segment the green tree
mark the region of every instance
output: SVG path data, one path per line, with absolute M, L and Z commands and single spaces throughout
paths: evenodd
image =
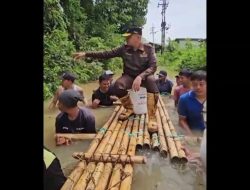
M 167 47 L 166 48 L 166 53 L 165 51 L 163 55 L 158 54 L 158 61 L 160 65 L 164 65 L 173 70 L 178 71 L 184 68 L 195 70 L 206 67 L 206 43 L 202 42 L 197 45 L 193 44 L 190 40 L 186 40 L 185 44 L 183 47 L 178 43 L 175 41 L 169 41 L 169 43 Z

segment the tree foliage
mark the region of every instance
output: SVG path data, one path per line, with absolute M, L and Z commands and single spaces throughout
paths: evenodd
M 125 27 L 133 25 L 141 26 L 145 24 L 145 16 L 147 12 L 147 8 L 148 0 L 44 0 L 44 98 L 46 99 L 51 97 L 60 83 L 59 77 L 63 71 L 70 71 L 76 74 L 79 77 L 77 81 L 81 83 L 96 79 L 102 73 L 104 69 L 110 69 L 114 71 L 121 68 L 122 63 L 121 59 L 117 58 L 108 60 L 83 60 L 79 63 L 74 62 L 71 56 L 73 52 L 80 51 L 85 51 L 108 50 L 122 44 L 124 40 L 121 35 Z
M 190 41 L 191 40 L 186 40 L 186 42 L 182 44 L 177 43 L 179 42 L 173 41 L 169 41 L 169 43 L 163 55 L 158 54 L 158 60 L 159 64 L 166 66 L 170 69 L 177 71 L 182 70 L 180 69 L 186 68 L 192 70 L 197 70 L 206 67 L 206 43 L 204 42 L 197 43 L 195 44 Z

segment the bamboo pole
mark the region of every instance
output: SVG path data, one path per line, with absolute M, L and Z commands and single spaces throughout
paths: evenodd
M 107 143 L 103 152 L 106 153 L 110 153 L 111 150 L 115 142 L 119 131 L 122 124 L 122 121 L 118 121 L 118 123 L 115 128 L 113 132 L 112 130 L 112 134 L 110 138 L 109 139 L 108 143 Z
M 148 130 L 148 114 L 144 114 L 146 115 L 145 118 L 144 132 L 143 141 L 143 148 L 146 149 L 150 149 L 150 136 Z
M 111 152 L 111 154 L 115 154 L 117 153 L 122 142 L 123 137 L 125 132 L 126 127 L 128 123 L 128 120 L 127 120 L 123 121 L 123 122 L 119 132 L 116 140 Z
M 96 165 L 94 162 L 90 162 L 87 167 L 86 169 L 76 184 L 73 190 L 85 190 L 86 186 L 87 186 L 88 182 L 89 181 L 91 177 L 93 172 L 94 172 Z
M 80 140 L 87 140 L 94 139 L 96 135 L 97 134 L 87 133 L 89 134 L 85 133 L 76 134 L 70 133 L 57 133 L 56 136 L 58 137 L 62 137 L 71 139 Z
M 130 190 L 131 188 L 132 183 L 133 169 L 133 165 L 131 164 L 126 164 L 124 168 L 123 174 L 122 175 L 122 179 L 120 187 L 120 190 Z M 130 141 L 129 146 L 127 153 L 127 155 L 134 156 L 135 154 L 135 150 L 134 146 L 135 147 L 133 138 L 135 138 L 133 135 Z M 133 133 L 135 133 L 135 135 L 137 130 L 138 132 L 138 123 L 136 122 L 135 123 L 133 126 L 133 130 L 132 128 Z M 134 121 L 138 121 L 136 120 Z
M 116 164 L 114 167 L 111 178 L 109 185 L 108 190 L 119 190 L 121 177 L 121 170 L 123 169 L 122 164 Z
M 98 147 L 97 150 L 101 153 L 103 152 L 105 147 L 107 143 L 105 137 L 107 138 L 114 129 L 115 128 L 118 121 L 118 118 L 119 114 L 125 109 L 122 107 L 115 109 L 116 114 L 113 114 L 111 115 L 115 117 L 113 119 L 109 119 L 106 126 L 103 127 L 105 131 L 104 133 L 102 132 L 98 133 L 96 137 L 98 138 L 98 134 L 100 136 L 98 140 L 94 139 L 93 142 L 94 142 L 91 146 L 91 147 L 87 152 L 88 155 L 93 155 L 94 151 L 95 151 L 96 147 Z M 75 189 L 78 190 L 80 190 L 83 186 L 85 189 L 88 184 L 89 181 L 91 187 L 92 186 L 94 185 L 90 182 L 90 178 L 92 174 L 95 170 L 96 164 L 91 162 L 92 163 L 89 163 L 87 167 L 91 167 L 91 169 L 90 171 L 86 171 L 80 178 L 78 182 L 78 186 L 75 187 L 79 189 Z M 100 141 L 101 137 L 102 139 L 101 143 L 104 139 L 104 142 L 100 148 Z M 109 127 L 107 133 L 106 130 L 109 124 Z M 108 132 L 108 135 L 107 134 Z M 106 141 L 106 144 L 105 143 Z
M 133 121 L 134 117 L 133 115 L 132 118 L 128 121 L 127 128 L 124 135 L 122 140 L 121 145 L 118 150 L 112 150 L 112 152 L 116 152 L 117 151 L 118 154 L 122 154 L 122 155 L 126 154 L 128 148 L 130 135 L 132 126 L 133 126 L 134 120 Z M 113 190 L 118 190 L 120 186 L 121 174 L 122 164 L 116 164 L 114 167 L 111 178 L 109 184 L 108 189 Z
M 64 184 L 61 188 L 61 190 L 67 190 L 72 189 L 72 187 L 76 184 L 83 172 L 86 167 L 86 161 L 80 161 L 76 167 L 71 173 L 68 177 L 65 183 Z
M 164 103 L 161 96 L 159 96 L 159 101 L 157 101 L 161 104 L 161 108 L 162 107 L 167 120 L 168 122 L 170 119 L 169 115 L 167 111 Z
M 129 120 L 127 126 L 127 127 L 124 134 L 122 141 L 117 153 L 120 154 L 126 154 L 128 146 L 129 140 L 129 134 L 130 136 L 132 126 L 134 121 L 133 120 Z M 117 151 L 118 150 L 113 149 L 111 153 L 113 153 Z
M 173 138 L 174 136 L 174 141 L 176 145 L 177 150 L 179 157 L 181 163 L 187 163 L 188 161 L 188 160 L 185 153 L 183 149 L 183 147 L 180 141 L 180 138 L 178 138 L 177 134 L 171 121 L 170 119 L 168 122 L 170 130 L 172 133 Z
M 122 180 L 120 188 L 120 190 L 130 190 L 131 188 L 132 182 L 133 166 L 130 164 L 126 164 L 124 170 L 124 180 Z
M 83 162 L 79 162 L 78 166 L 72 171 L 62 188 L 62 190 L 67 190 L 72 188 L 79 179 L 81 176 L 86 166 L 86 162 L 84 160 Z M 95 139 L 92 141 L 88 150 L 87 153 L 92 154 L 93 154 L 100 141 L 104 135 L 104 134 L 101 130 L 97 135 L 96 133 Z M 111 123 L 114 119 L 115 117 L 122 108 L 122 106 L 116 106 L 116 107 L 113 112 L 111 116 L 105 124 L 104 123 L 103 129 L 108 129 Z
M 107 185 L 111 174 L 112 172 L 113 166 L 112 168 L 112 163 L 106 163 L 104 167 L 104 170 L 99 180 L 95 189 L 96 190 L 106 190 Z
M 180 160 L 181 163 L 187 163 L 187 161 L 188 161 L 185 153 L 181 144 L 180 139 L 181 138 L 178 138 L 177 134 L 171 120 L 170 119 L 168 113 L 166 109 L 163 101 L 161 97 L 158 99 L 160 100 L 161 106 L 166 117 L 167 122 L 173 138 L 174 138 L 174 140 L 178 154 L 178 156 Z
M 104 152 L 105 147 L 107 144 L 112 134 L 112 133 L 116 126 L 118 122 L 118 118 L 120 114 L 124 109 L 123 106 L 118 112 L 114 119 L 114 120 L 111 124 L 109 128 L 106 132 L 103 138 L 97 146 L 98 146 L 95 152 L 96 153 L 102 153 L 103 150 Z
M 97 185 L 96 190 L 106 190 L 108 185 L 109 185 L 109 179 L 111 178 L 112 170 L 113 168 L 112 163 L 107 163 L 106 162 L 104 171 Z M 122 137 L 123 140 L 124 136 L 128 136 L 124 131 L 127 125 L 127 130 L 129 130 L 128 134 L 130 132 L 129 128 L 131 128 L 131 122 L 129 122 L 128 120 L 124 121 L 123 121 L 122 125 L 119 132 L 117 136 L 117 139 L 114 146 L 113 147 L 111 151 L 111 154 L 117 154 L 119 149 L 123 146 L 125 145 L 120 142 L 118 142 L 119 138 L 120 140 L 123 135 L 123 139 Z
M 145 114 L 143 114 L 142 116 L 141 114 L 139 125 L 139 129 L 137 139 L 136 149 L 142 149 L 143 145 L 143 140 L 144 128 L 145 118 Z
M 160 117 L 162 121 L 163 126 L 163 130 L 165 134 L 165 136 L 167 140 L 168 149 L 170 154 L 170 160 L 173 162 L 177 162 L 179 160 L 178 157 L 179 155 L 178 154 L 174 140 L 172 137 L 172 134 L 170 130 L 167 122 L 166 117 L 163 111 L 162 106 L 159 106 Z
M 120 114 L 124 109 L 123 107 L 122 109 L 120 109 L 115 117 L 115 118 L 111 124 L 108 131 L 105 134 L 102 140 L 99 144 L 97 149 L 94 154 L 109 153 L 110 153 L 111 150 L 117 136 L 117 135 L 122 123 L 121 121 L 118 121 L 118 118 Z M 97 183 L 93 184 L 90 180 L 89 184 L 90 183 L 91 187 L 96 185 L 98 182 L 99 181 L 94 181 Z M 92 156 L 93 154 L 92 155 L 88 153 L 87 155 Z
M 106 131 L 110 126 L 112 121 L 113 121 L 118 118 L 116 117 L 121 109 L 122 109 L 122 106 L 117 106 L 111 116 L 108 120 L 104 125 L 103 128 L 102 126 L 103 131 L 99 131 L 95 138 L 91 143 L 88 150 L 87 149 L 87 153 L 92 154 L 93 154 L 96 149 L 98 146 L 104 135 Z
M 157 132 L 154 132 L 152 135 L 152 140 L 151 138 L 152 146 L 153 150 L 155 151 L 159 151 L 159 144 L 160 146 L 159 142 Z
M 98 180 L 99 180 L 104 169 L 104 164 L 103 162 L 99 162 L 96 167 L 92 177 L 90 180 L 90 181 L 86 189 L 87 190 L 94 190 L 96 185 L 97 185 Z
M 132 131 L 132 135 L 130 139 L 129 148 L 128 146 L 127 154 L 131 156 L 135 154 L 137 139 L 137 135 L 139 127 L 139 120 L 138 122 L 139 115 L 136 115 L 134 119 L 135 119 L 134 122 Z
M 165 157 L 167 157 L 168 151 L 168 150 L 165 137 L 164 135 L 161 119 L 159 113 L 159 106 L 156 112 L 156 117 L 158 128 L 158 133 L 160 144 L 160 154 Z

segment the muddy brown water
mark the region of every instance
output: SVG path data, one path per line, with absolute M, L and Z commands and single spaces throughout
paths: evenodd
M 134 166 L 134 170 L 132 188 L 134 190 L 203 190 L 207 188 L 203 184 L 201 177 L 193 168 L 176 166 L 171 164 L 168 157 L 163 159 L 158 152 L 141 150 L 135 154 L 147 156 L 147 164 L 143 165 L 138 164 Z M 59 111 L 57 110 L 49 110 L 48 108 L 50 101 L 44 101 L 44 145 L 56 154 L 60 161 L 65 175 L 69 175 L 72 170 L 76 165 L 77 161 L 72 157 L 72 153 L 78 151 L 83 152 L 87 151 L 89 145 L 92 140 L 74 141 L 70 146 L 56 146 L 54 141 L 55 129 L 55 118 Z M 99 108 L 92 111 L 96 119 L 96 129 L 99 130 L 111 115 L 115 106 L 104 108 Z M 178 133 L 182 134 L 181 130 L 178 126 L 178 116 L 174 105 L 174 101 L 168 96 L 163 96 L 163 100 L 167 108 L 170 117 Z M 84 91 L 85 96 L 90 102 L 91 95 L 94 89 L 98 87 L 98 81 L 80 85 Z M 191 150 L 198 152 L 199 150 L 199 144 L 193 143 L 187 144 Z M 196 135 L 201 136 L 201 133 Z

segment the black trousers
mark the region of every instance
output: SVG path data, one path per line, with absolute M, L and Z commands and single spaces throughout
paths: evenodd
M 117 79 L 114 85 L 114 89 L 113 87 L 114 93 L 115 95 L 120 98 L 126 96 L 128 92 L 126 91 L 132 88 L 133 80 L 134 82 L 135 77 L 132 77 L 126 74 L 124 74 L 119 78 Z M 141 86 L 146 88 L 148 93 L 158 93 L 159 91 L 155 81 L 154 75 L 149 75 L 149 76 L 144 79 L 146 80 L 142 80 L 142 82 Z

